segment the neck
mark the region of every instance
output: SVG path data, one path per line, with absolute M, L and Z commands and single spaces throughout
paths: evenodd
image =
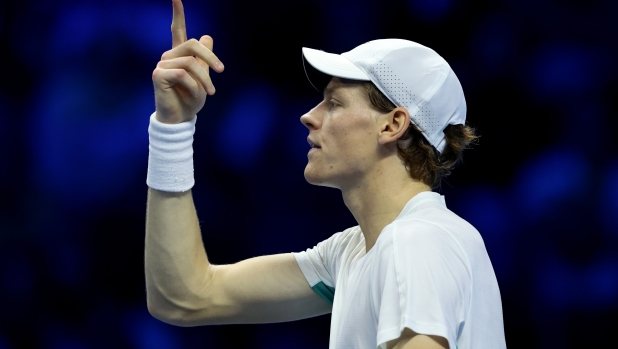
M 357 221 L 365 237 L 366 247 L 367 252 L 373 247 L 384 227 L 392 222 L 399 214 L 407 202 L 418 193 L 432 190 L 429 186 L 421 182 L 412 180 L 397 158 L 396 166 L 389 166 L 387 161 L 380 163 L 367 175 L 355 182 L 353 186 L 342 188 L 344 202 Z

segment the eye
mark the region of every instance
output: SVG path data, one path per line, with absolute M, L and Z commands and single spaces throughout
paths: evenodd
M 335 107 L 341 106 L 340 105 L 340 104 L 336 102 L 337 101 L 331 99 L 329 102 L 330 106 L 334 108 Z

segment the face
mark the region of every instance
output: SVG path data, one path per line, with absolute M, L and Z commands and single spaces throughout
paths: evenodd
M 379 144 L 378 143 L 379 129 L 375 116 L 377 112 L 372 107 L 365 89 L 359 84 L 343 83 L 339 78 L 332 78 L 325 91 L 323 100 L 316 106 L 300 118 L 301 122 L 309 129 L 308 141 L 312 147 L 308 154 L 308 163 L 304 172 L 306 180 L 312 184 L 333 187 L 342 189 L 347 185 L 353 185 L 363 178 L 377 161 Z

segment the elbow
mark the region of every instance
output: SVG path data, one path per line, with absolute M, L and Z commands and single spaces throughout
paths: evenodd
M 153 316 L 156 319 L 166 323 L 170 323 L 168 314 L 159 306 L 148 297 L 147 300 L 147 307 L 148 311 L 152 317 Z
M 175 325 L 172 317 L 169 310 L 167 310 L 156 302 L 155 302 L 149 297 L 147 297 L 147 307 L 148 311 L 154 318 L 163 322 L 169 324 Z
M 188 321 L 186 316 L 185 316 L 180 312 L 176 310 L 170 310 L 160 306 L 156 305 L 152 302 L 148 301 L 147 304 L 148 311 L 152 317 L 158 320 L 171 325 L 182 327 L 190 327 L 197 325 Z
M 156 302 L 149 297 L 147 299 L 147 309 L 151 316 L 165 323 L 176 326 L 183 327 L 193 327 L 201 325 L 206 325 L 210 323 L 207 310 L 202 308 L 200 311 L 193 310 L 189 310 L 184 307 L 176 306 L 169 302 Z

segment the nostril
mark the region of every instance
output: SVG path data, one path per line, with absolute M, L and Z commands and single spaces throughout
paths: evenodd
M 303 125 L 304 125 L 309 129 L 315 129 L 314 125 L 310 122 L 306 121 L 302 121 Z

